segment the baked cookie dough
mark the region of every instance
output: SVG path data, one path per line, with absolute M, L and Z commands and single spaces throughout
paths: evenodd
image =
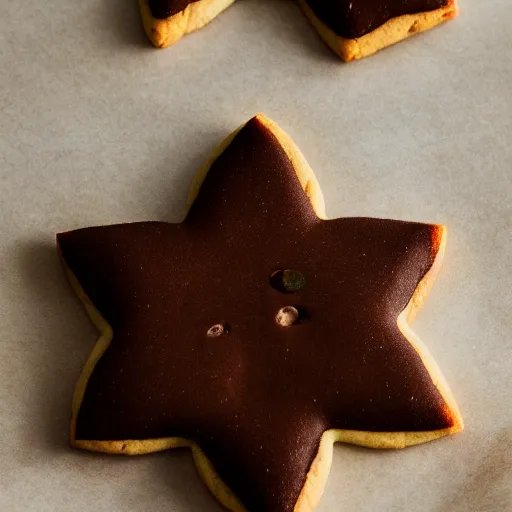
M 329 473 L 334 441 L 374 448 L 403 448 L 462 431 L 462 420 L 455 401 L 432 356 L 408 326 L 428 294 L 440 268 L 446 241 L 446 229 L 439 225 L 366 218 L 327 219 L 319 183 L 295 144 L 274 122 L 259 114 L 227 138 L 196 176 L 190 193 L 188 214 L 182 223 L 142 222 L 80 229 L 57 235 L 58 249 L 71 283 L 101 335 L 77 383 L 72 409 L 71 446 L 111 454 L 135 455 L 189 446 L 203 481 L 222 504 L 231 511 L 310 512 L 319 501 Z
M 300 6 L 327 45 L 345 61 L 360 59 L 402 40 L 416 33 L 424 31 L 455 17 L 458 13 L 457 0 L 298 0 Z M 235 0 L 139 0 L 145 31 L 154 46 L 162 48 L 173 44 L 184 35 L 201 28 L 232 4 Z

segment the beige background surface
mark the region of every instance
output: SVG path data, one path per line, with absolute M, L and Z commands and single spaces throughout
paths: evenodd
M 461 18 L 358 63 L 343 66 L 324 46 L 292 1 L 242 0 L 205 29 L 165 51 L 152 50 L 142 33 L 135 0 L 1 1 L 0 12 L 0 510 L 16 512 L 220 511 L 201 483 L 186 451 L 128 459 L 76 452 L 66 447 L 72 388 L 97 335 L 63 278 L 54 249 L 54 233 L 83 226 L 147 219 L 180 221 L 189 185 L 196 168 L 225 135 L 256 112 L 263 111 L 288 131 L 304 152 L 323 186 L 329 216 L 372 216 L 444 223 L 450 228 L 445 267 L 415 327 L 437 359 L 457 398 L 468 427 L 462 435 L 400 452 L 381 452 L 337 446 L 333 467 L 320 512 L 363 511 L 479 512 L 512 510 L 511 292 L 512 172 L 512 11 L 510 0 L 462 0 Z

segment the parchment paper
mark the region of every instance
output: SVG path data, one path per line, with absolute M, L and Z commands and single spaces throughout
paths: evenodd
M 467 426 L 463 434 L 403 451 L 383 452 L 344 446 L 336 446 L 331 474 L 319 512 L 358 511 L 478 512 L 512 510 L 511 322 L 512 174 L 512 11 L 510 0 L 461 0 L 462 17 L 358 63 L 344 65 L 322 44 L 293 1 L 242 0 L 207 27 L 164 52 L 153 49 L 143 36 L 135 0 L 1 1 L 0 5 L 0 510 L 10 512 L 221 511 L 199 479 L 187 450 L 135 458 L 112 457 L 69 450 L 67 443 L 71 396 L 78 374 L 97 336 L 67 284 L 55 253 L 54 233 L 84 226 L 149 219 L 181 221 L 189 184 L 196 169 L 225 135 L 260 110 L 275 120 L 295 139 L 319 177 L 330 217 L 360 215 L 442 223 L 449 227 L 449 240 L 443 271 L 415 326 L 440 365 L 460 405 Z

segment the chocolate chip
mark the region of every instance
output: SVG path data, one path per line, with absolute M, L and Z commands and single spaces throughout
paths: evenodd
M 300 316 L 298 311 L 295 307 L 291 306 L 285 306 L 279 310 L 276 316 L 276 321 L 280 326 L 285 327 L 290 327 L 298 321 Z
M 270 278 L 270 283 L 273 288 L 282 293 L 294 293 L 299 291 L 305 287 L 306 283 L 306 278 L 301 272 L 291 269 L 284 270 L 280 270 L 273 273 Z
M 222 324 L 215 324 L 208 329 L 207 334 L 208 337 L 219 337 L 223 335 L 228 333 L 228 330 L 226 325 Z

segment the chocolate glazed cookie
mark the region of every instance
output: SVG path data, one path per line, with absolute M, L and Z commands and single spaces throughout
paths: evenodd
M 462 430 L 462 420 L 454 400 L 434 360 L 408 326 L 437 276 L 444 250 L 446 231 L 444 226 L 368 218 L 325 219 L 323 198 L 313 173 L 292 141 L 276 124 L 260 115 L 255 117 L 224 142 L 197 177 L 191 190 L 189 211 L 183 223 L 146 222 L 89 228 L 58 234 L 58 247 L 69 278 L 102 335 L 78 382 L 74 402 L 70 441 L 74 447 L 110 453 L 139 454 L 185 446 L 190 447 L 202 478 L 216 497 L 231 511 L 289 512 L 311 510 L 320 498 L 329 472 L 333 443 L 338 441 L 376 448 L 403 448 Z

